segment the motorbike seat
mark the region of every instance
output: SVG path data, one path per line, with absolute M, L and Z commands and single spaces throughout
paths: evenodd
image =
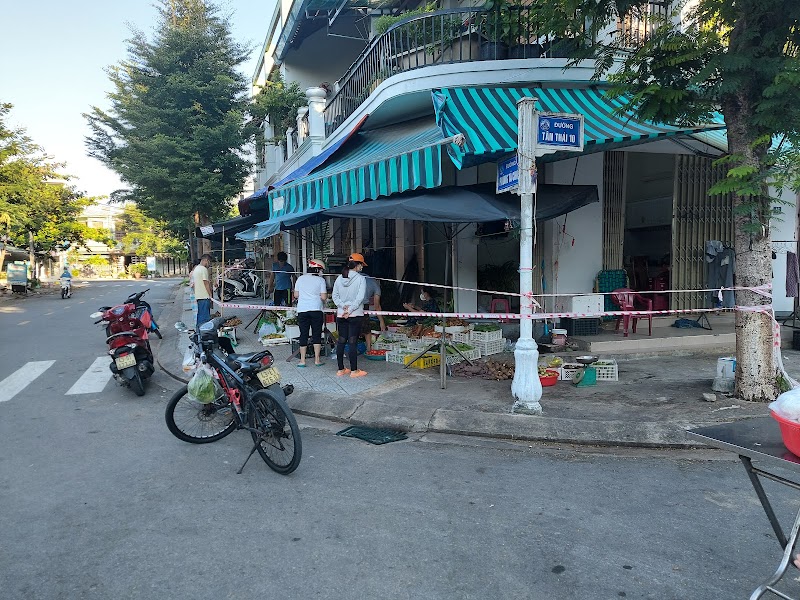
M 225 358 L 228 365 L 234 368 L 239 368 L 246 371 L 250 371 L 261 366 L 260 360 L 270 352 L 264 350 L 245 354 L 230 354 Z
M 119 337 L 139 337 L 139 334 L 133 331 L 122 331 L 124 332 L 115 333 L 108 337 L 106 341 L 107 343 L 111 340 L 115 339 Z

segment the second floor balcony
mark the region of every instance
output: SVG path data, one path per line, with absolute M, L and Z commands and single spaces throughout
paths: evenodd
M 537 21 L 537 12 L 530 0 L 524 0 L 518 5 L 496 4 L 493 8 L 477 7 L 443 10 L 411 16 L 398 22 L 373 40 L 339 80 L 335 83 L 333 96 L 329 98 L 324 115 L 326 136 L 330 135 L 386 80 L 395 75 L 428 66 L 490 60 L 572 58 L 584 44 L 587 35 L 585 26 L 565 31 L 557 35 Z M 615 33 L 620 39 L 637 43 L 647 37 L 657 19 L 667 17 L 668 0 L 654 0 L 643 9 L 619 21 Z M 574 22 L 581 23 L 577 14 Z

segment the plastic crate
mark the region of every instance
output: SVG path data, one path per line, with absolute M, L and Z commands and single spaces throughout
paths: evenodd
M 390 340 L 386 341 L 378 340 L 372 343 L 372 349 L 383 350 L 396 350 L 404 347 L 405 342 L 401 340 Z
M 408 365 L 412 368 L 424 369 L 439 366 L 440 364 L 440 356 L 428 354 L 424 355 L 412 363 L 411 362 L 415 355 L 414 354 L 410 354 L 405 357 L 403 364 Z
M 423 341 L 428 345 L 432 344 L 433 343 L 438 343 L 441 341 L 441 337 L 427 336 L 425 336 L 420 339 Z
M 420 352 L 427 349 L 431 345 L 432 341 L 428 341 L 421 339 L 410 338 L 406 341 L 405 345 L 408 350 L 414 352 Z
M 408 339 L 408 335 L 404 333 L 389 331 L 384 331 L 380 335 L 388 340 L 400 341 L 404 341 Z
M 595 363 L 592 365 L 595 369 L 597 373 L 597 381 L 618 381 L 618 367 L 616 361 L 612 359 L 604 359 L 599 362 L 601 363 L 610 363 L 608 364 L 599 364 Z
M 502 338 L 483 342 L 477 342 L 473 340 L 475 347 L 480 350 L 482 356 L 488 356 L 503 352 L 505 348 L 506 342 L 505 338 Z
M 572 364 L 566 363 L 561 366 L 560 371 L 560 379 L 563 381 L 572 381 L 576 373 L 580 371 L 584 368 L 581 364 Z
M 502 329 L 498 328 L 497 330 L 485 332 L 481 331 L 471 331 L 470 337 L 470 341 L 473 342 L 483 343 L 488 342 L 499 340 L 503 338 L 503 334 Z
M 599 334 L 599 318 L 584 318 L 580 319 L 576 318 L 562 318 L 559 325 L 567 331 L 567 335 L 571 337 L 580 336 L 596 335 Z
M 477 348 L 473 348 L 469 350 L 462 350 L 460 351 L 467 360 L 473 361 L 477 360 L 481 358 L 481 350 Z M 448 353 L 446 361 L 448 365 L 456 364 L 464 361 L 463 357 L 457 353 Z
M 398 364 L 405 364 L 406 357 L 413 357 L 415 353 L 411 353 L 406 351 L 391 351 L 386 353 L 385 357 L 387 362 Z
M 466 331 L 462 333 L 456 333 L 452 334 L 452 341 L 460 343 L 469 343 L 471 340 L 471 331 Z

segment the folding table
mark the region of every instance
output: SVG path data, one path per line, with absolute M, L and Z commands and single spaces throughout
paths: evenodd
M 711 446 L 736 453 L 739 457 L 779 542 L 784 550 L 781 561 L 773 575 L 753 592 L 749 599 L 756 600 L 760 598 L 768 591 L 785 600 L 796 600 L 773 587 L 777 583 L 782 579 L 792 562 L 792 558 L 800 527 L 800 511 L 796 514 L 788 540 L 785 535 L 762 485 L 760 478 L 766 478 L 796 490 L 800 491 L 800 484 L 783 476 L 787 470 L 795 475 L 795 479 L 800 479 L 800 458 L 789 452 L 783 444 L 778 424 L 772 417 L 761 417 L 730 423 L 705 427 L 687 431 L 688 437 Z M 752 465 L 754 460 L 758 466 Z

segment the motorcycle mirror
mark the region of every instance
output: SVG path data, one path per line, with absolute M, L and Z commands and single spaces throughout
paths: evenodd
M 176 322 L 174 326 L 176 330 L 183 333 L 184 332 L 188 331 L 188 327 L 182 322 L 178 321 L 180 322 Z
M 91 319 L 96 319 L 102 316 L 103 314 L 104 313 L 97 311 L 99 312 L 95 312 L 89 315 Z

